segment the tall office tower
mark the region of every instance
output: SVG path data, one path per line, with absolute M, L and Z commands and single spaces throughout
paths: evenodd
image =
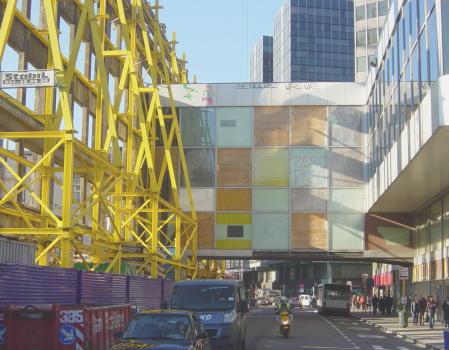
M 273 77 L 275 82 L 316 81 L 354 81 L 354 0 L 286 0 L 275 16 L 274 25 L 273 54 Z
M 378 39 L 383 27 L 389 6 L 389 0 L 355 0 L 355 27 L 356 33 L 355 42 L 356 48 L 355 52 L 356 58 L 355 71 L 355 80 L 358 82 L 365 82 L 370 65 L 370 61 L 374 57 L 377 47 Z
M 250 63 L 250 82 L 262 82 L 266 83 L 273 82 L 273 36 L 262 36 L 257 42 L 251 52 Z

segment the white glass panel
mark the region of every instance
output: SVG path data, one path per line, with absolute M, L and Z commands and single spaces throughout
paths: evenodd
M 364 214 L 339 214 L 333 213 L 329 215 L 330 229 L 330 250 L 337 250 L 348 251 L 355 250 L 363 250 L 364 246 Z
M 337 212 L 364 212 L 366 207 L 366 191 L 363 189 L 332 189 L 331 192 L 330 211 Z
M 292 148 L 291 153 L 290 182 L 291 187 L 328 187 L 328 178 L 327 157 L 328 155 L 327 148 L 322 148 L 309 147 L 305 148 Z
M 364 156 L 362 148 L 336 148 L 331 151 L 331 177 L 332 187 L 359 187 L 365 183 L 364 176 Z
M 215 201 L 216 203 L 215 197 L 216 189 L 192 189 L 192 195 L 196 211 L 201 212 L 208 212 L 215 211 Z M 188 194 L 186 189 L 182 188 L 180 191 L 181 207 L 183 211 L 187 212 L 191 211 L 189 199 Z
M 305 188 L 303 189 L 292 189 L 292 211 L 307 212 L 327 212 L 328 189 L 313 189 Z

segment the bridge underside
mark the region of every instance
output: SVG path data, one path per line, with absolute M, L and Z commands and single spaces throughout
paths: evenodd
M 360 252 L 292 252 L 288 251 L 282 252 L 277 251 L 275 252 L 249 252 L 239 251 L 227 252 L 212 250 L 199 250 L 198 254 L 200 259 L 227 259 L 231 260 L 235 259 L 242 260 L 280 260 L 285 261 L 292 260 L 324 262 L 333 261 L 357 261 L 383 263 L 406 265 L 413 265 L 413 258 L 408 255 L 406 256 L 396 256 L 385 254 L 382 252 L 366 251 Z

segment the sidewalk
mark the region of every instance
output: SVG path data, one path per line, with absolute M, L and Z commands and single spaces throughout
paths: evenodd
M 387 317 L 383 316 L 376 316 L 363 312 L 353 311 L 355 312 L 351 312 L 352 316 L 357 318 L 364 322 L 381 329 L 385 332 L 401 337 L 412 343 L 418 344 L 426 347 L 427 349 L 438 350 L 444 349 L 443 327 L 440 322 L 436 323 L 434 329 L 430 329 L 427 322 L 424 326 L 415 326 L 411 323 L 413 318 L 409 318 L 409 323 L 407 328 L 403 328 L 399 326 L 398 316 Z

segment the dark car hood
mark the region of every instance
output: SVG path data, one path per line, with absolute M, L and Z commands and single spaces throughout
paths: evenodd
M 155 342 L 144 342 L 132 341 L 134 342 L 128 341 L 123 341 L 116 344 L 112 347 L 112 350 L 135 350 L 139 349 L 140 350 L 189 350 L 193 348 L 189 345 L 169 344 L 163 344 Z

